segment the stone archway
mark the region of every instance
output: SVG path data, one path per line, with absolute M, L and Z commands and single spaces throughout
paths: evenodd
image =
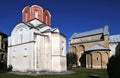
M 86 67 L 88 68 L 92 68 L 92 56 L 89 52 L 89 54 L 86 54 Z
M 71 49 L 71 53 L 73 53 L 77 54 L 77 50 L 76 46 L 72 46 Z
M 91 55 L 93 55 L 93 60 L 92 58 L 93 64 L 93 68 L 102 68 L 102 54 L 99 52 L 95 52 Z
M 109 53 L 107 52 L 105 52 L 101 55 L 103 56 L 102 61 L 102 68 L 107 68 L 107 65 L 109 57 Z
M 84 52 L 84 45 L 79 45 L 78 48 L 78 53 L 77 51 L 78 59 L 78 63 L 77 61 L 78 65 L 78 66 L 82 66 L 83 68 L 86 64 L 86 61 L 85 63 L 86 58 Z

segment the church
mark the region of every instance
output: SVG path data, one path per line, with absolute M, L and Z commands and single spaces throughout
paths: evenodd
M 46 9 L 44 9 L 41 7 L 37 5 L 34 5 L 30 6 L 26 6 L 22 11 L 22 22 L 17 24 L 13 29 L 10 36 L 8 38 L 8 57 L 7 62 L 8 60 L 7 66 L 12 65 L 13 68 L 12 71 L 25 72 L 40 72 L 44 71 L 53 72 L 60 72 L 65 71 L 67 70 L 66 65 L 66 37 L 62 34 L 58 28 L 52 28 L 51 25 L 51 16 L 50 12 Z
M 108 28 L 109 30 L 108 26 L 105 26 L 102 28 L 97 29 L 84 32 L 80 33 L 74 33 L 69 40 L 69 52 L 71 53 L 75 53 L 77 56 L 77 64 L 80 66 L 88 68 L 95 68 L 99 69 L 103 68 L 107 68 L 108 58 L 109 60 L 110 55 L 109 40 L 109 32 Z

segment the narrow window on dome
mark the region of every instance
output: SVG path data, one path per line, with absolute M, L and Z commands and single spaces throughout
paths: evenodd
M 26 11 L 25 20 L 28 21 L 28 13 Z
M 20 43 L 24 42 L 23 41 L 23 36 L 24 35 L 20 34 Z
M 45 23 L 48 24 L 48 19 L 46 14 L 45 17 Z
M 35 18 L 38 18 L 38 11 L 35 11 Z

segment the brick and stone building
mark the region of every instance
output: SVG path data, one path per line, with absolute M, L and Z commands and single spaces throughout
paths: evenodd
M 0 68 L 1 70 L 3 66 L 1 66 L 7 63 L 7 41 L 6 37 L 7 39 L 7 35 L 1 32 L 0 33 Z
M 83 66 L 87 68 L 106 68 L 108 61 L 109 55 L 110 57 L 109 41 L 109 35 L 108 26 L 106 26 L 103 28 L 98 29 L 85 32 L 79 33 L 74 33 L 70 39 L 69 42 L 69 52 L 74 53 L 77 55 L 78 59 L 77 63 L 78 63 L 79 66 Z
M 67 70 L 66 65 L 66 37 L 62 34 L 61 33 L 58 28 L 52 28 L 51 25 L 51 16 L 50 12 L 46 9 L 44 9 L 41 7 L 37 5 L 32 5 L 31 7 L 29 6 L 25 7 L 22 12 L 22 22 L 17 24 L 13 29 L 8 39 L 8 61 L 7 65 L 12 65 L 13 68 L 12 71 L 27 72 L 36 71 L 40 72 L 41 71 L 58 72 L 66 71 Z

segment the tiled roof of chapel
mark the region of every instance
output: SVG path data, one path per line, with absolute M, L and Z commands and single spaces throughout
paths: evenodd
M 116 35 L 113 35 L 109 37 L 109 42 L 112 43 L 120 42 L 120 34 Z
M 103 50 L 110 50 L 110 49 L 99 44 L 96 44 L 86 50 L 86 51 L 90 51 Z
M 76 33 L 76 32 L 72 35 L 70 39 L 82 37 L 93 35 L 98 34 L 102 34 L 106 35 L 109 34 L 108 30 L 108 26 L 104 26 L 104 28 L 101 28 L 89 31 L 80 33 Z

